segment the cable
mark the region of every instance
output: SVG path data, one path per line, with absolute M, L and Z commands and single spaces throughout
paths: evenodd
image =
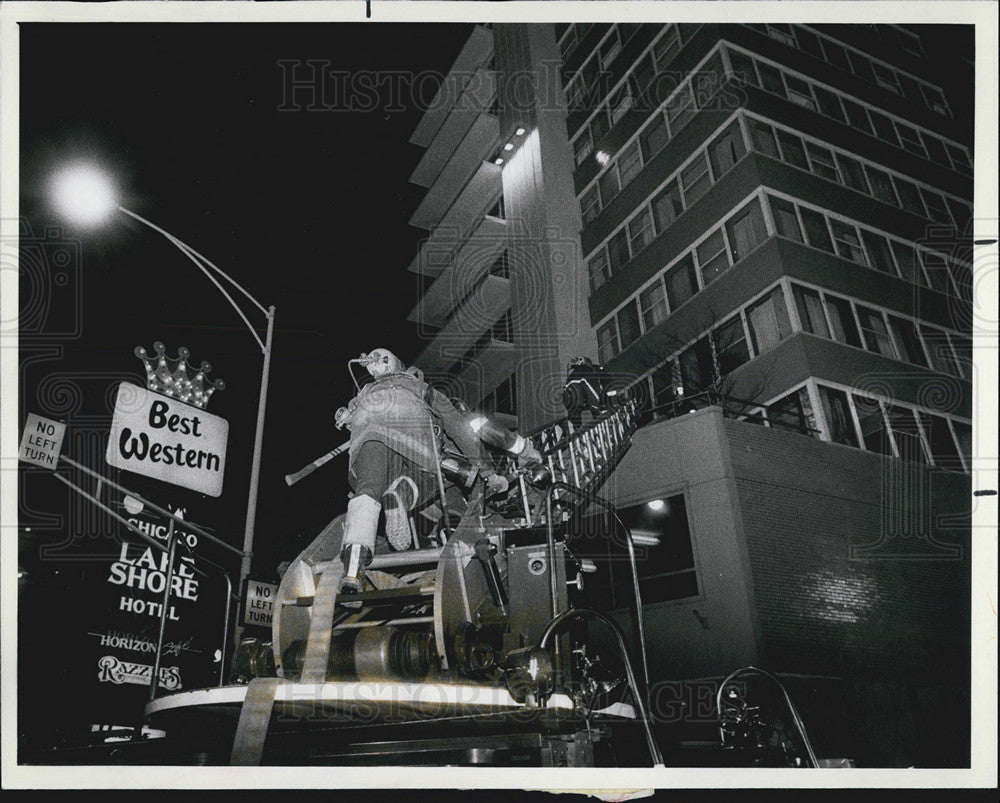
M 614 634 L 626 665 L 626 674 L 643 726 L 649 751 L 655 767 L 664 767 L 663 757 L 653 735 L 646 706 L 635 676 L 622 632 L 616 623 L 604 615 L 592 609 L 580 608 L 562 612 L 553 618 L 546 626 L 539 641 L 539 648 L 547 649 L 547 643 L 556 629 L 569 619 L 584 617 L 594 618 L 608 626 Z
M 722 681 L 717 692 L 716 703 L 720 718 L 722 717 L 721 698 L 723 689 L 735 678 L 744 673 L 756 673 L 769 679 L 781 690 L 790 713 L 808 754 L 809 760 L 814 768 L 819 768 L 819 763 L 810 741 L 806 733 L 804 725 L 784 686 L 778 679 L 768 672 L 753 666 L 747 666 L 733 672 Z M 724 733 L 720 725 L 720 734 L 724 740 Z

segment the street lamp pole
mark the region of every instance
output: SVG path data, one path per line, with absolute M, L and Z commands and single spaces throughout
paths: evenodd
M 237 587 L 237 623 L 235 629 L 235 642 L 239 642 L 243 629 L 239 624 L 239 611 L 243 596 L 243 588 L 251 568 L 262 450 L 263 436 L 275 314 L 275 309 L 273 305 L 266 309 L 250 293 L 231 277 L 195 250 L 152 222 L 124 207 L 118 206 L 120 211 L 164 236 L 192 261 L 221 292 L 240 316 L 261 349 L 264 359 L 263 363 L 248 497 L 246 522 L 239 583 Z M 209 267 L 225 279 L 255 305 L 267 317 L 267 330 L 263 342 L 243 311 L 215 276 L 209 271 Z

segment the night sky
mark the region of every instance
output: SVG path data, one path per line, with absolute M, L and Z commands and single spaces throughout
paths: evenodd
M 253 573 L 267 576 L 306 545 L 317 529 L 346 507 L 346 459 L 342 458 L 290 489 L 282 478 L 347 439 L 333 428 L 333 412 L 354 394 L 345 361 L 379 345 L 411 361 L 423 347 L 417 328 L 404 319 L 419 297 L 421 278 L 405 270 L 425 233 L 407 224 L 424 191 L 407 180 L 423 151 L 408 141 L 435 89 L 467 38 L 471 25 L 342 23 L 336 24 L 26 24 L 21 26 L 20 214 L 34 241 L 69 241 L 81 256 L 67 287 L 21 269 L 22 336 L 21 410 L 64 417 L 70 429 L 107 430 L 117 381 L 144 379 L 133 347 L 163 340 L 169 354 L 186 345 L 194 361 L 209 360 L 228 387 L 214 396 L 207 410 L 230 420 L 224 495 L 216 500 L 123 472 L 118 479 L 162 504 L 186 505 L 189 518 L 207 525 L 236 547 L 242 543 L 262 354 L 236 313 L 194 265 L 163 237 L 120 214 L 97 232 L 80 232 L 66 225 L 51 205 L 47 187 L 53 171 L 68 162 L 91 161 L 115 176 L 124 205 L 177 236 L 241 282 L 260 302 L 277 308 Z M 67 494 L 51 477 L 29 476 L 22 505 L 45 512 L 65 511 Z M 284 59 L 304 62 L 296 78 L 309 79 L 307 60 L 316 60 L 316 94 L 301 89 L 289 99 Z M 67 533 L 35 522 L 34 537 L 21 546 L 23 562 L 37 559 L 35 545 L 63 540 Z M 93 447 L 69 456 L 108 474 L 102 452 Z M 371 71 L 369 83 L 344 93 L 343 74 Z M 57 379 L 77 386 L 69 403 L 52 383 Z M 247 305 L 246 312 L 264 334 L 265 318 Z M 61 348 L 57 361 L 31 349 Z M 40 301 L 54 311 L 44 320 L 36 315 Z M 37 249 L 43 270 L 52 248 Z M 342 74 L 320 83 L 323 70 Z M 78 314 L 65 299 L 80 298 Z M 78 527 L 69 515 L 64 530 Z

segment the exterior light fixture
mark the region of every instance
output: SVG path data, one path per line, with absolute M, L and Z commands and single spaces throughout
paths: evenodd
M 601 165 L 606 165 L 610 159 L 610 155 L 606 151 L 600 150 L 595 154 L 596 161 Z
M 504 149 L 505 151 L 509 151 L 513 150 L 514 146 L 513 143 L 509 142 L 504 145 Z
M 515 136 L 522 136 L 526 133 L 526 129 L 522 127 L 519 127 L 515 132 Z
M 663 511 L 667 505 L 663 499 L 655 499 L 647 502 L 647 507 L 651 510 L 655 512 Z
M 495 159 L 494 164 L 498 165 L 502 165 L 504 163 L 504 159 L 499 157 Z

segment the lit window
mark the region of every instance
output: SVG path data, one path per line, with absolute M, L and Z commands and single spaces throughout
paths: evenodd
M 644 328 L 647 332 L 666 318 L 667 312 L 666 297 L 661 282 L 658 280 L 639 295 L 639 304 Z

